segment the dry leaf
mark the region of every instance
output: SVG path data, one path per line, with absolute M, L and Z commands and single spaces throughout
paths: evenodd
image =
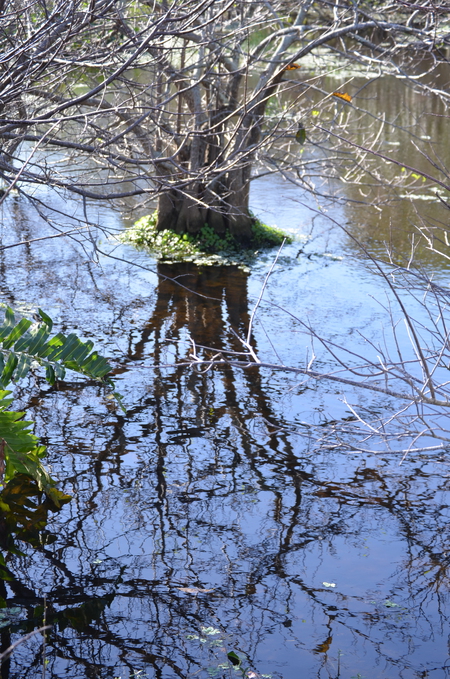
M 178 590 L 187 593 L 197 595 L 195 594 L 202 593 L 208 593 L 214 591 L 214 589 L 205 589 L 193 587 L 179 587 Z
M 288 65 L 282 70 L 286 71 L 291 70 L 296 70 L 302 67 L 300 65 L 296 63 L 293 63 Z
M 352 100 L 351 96 L 347 93 L 337 92 L 333 92 L 332 95 L 342 99 L 347 102 L 351 102 Z

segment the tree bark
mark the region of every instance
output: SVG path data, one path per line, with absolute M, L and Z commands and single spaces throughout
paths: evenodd
M 244 242 L 250 240 L 252 236 L 252 227 L 254 219 L 252 217 L 249 210 L 249 182 L 251 171 L 251 165 L 245 165 L 244 167 L 234 171 L 229 175 L 228 186 L 229 196 L 227 197 L 228 211 L 227 217 L 228 229 L 235 238 Z
M 204 227 L 206 212 L 204 209 L 200 208 L 194 197 L 188 194 L 184 199 L 177 217 L 176 227 L 175 229 L 177 233 L 182 233 L 186 232 L 192 234 L 196 234 Z
M 177 196 L 175 191 L 159 194 L 157 213 L 158 214 L 157 221 L 157 231 L 171 230 L 176 231 L 179 211 L 180 207 L 179 206 L 180 200 Z
M 209 208 L 200 207 L 190 196 L 182 196 L 175 191 L 160 194 L 158 202 L 158 215 L 156 227 L 158 231 L 171 230 L 179 234 L 185 233 L 196 234 L 207 224 L 217 235 L 224 236 L 228 230 L 237 240 L 244 242 L 249 241 L 252 236 L 252 227 L 254 220 L 249 210 L 248 203 L 249 194 L 248 185 L 242 186 L 242 172 L 237 172 L 227 197 L 223 199 L 208 191 L 202 198 L 202 202 L 208 204 Z

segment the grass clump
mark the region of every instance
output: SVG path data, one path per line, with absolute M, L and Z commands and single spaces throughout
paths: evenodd
M 256 250 L 280 246 L 283 241 L 292 242 L 292 238 L 277 228 L 267 226 L 255 217 L 252 229 L 252 239 L 248 244 L 244 245 L 236 239 L 228 232 L 222 235 L 216 234 L 213 229 L 205 224 L 198 234 L 177 234 L 170 230 L 158 232 L 156 228 L 157 218 L 157 211 L 152 214 L 141 218 L 120 237 L 122 241 L 142 247 L 147 247 L 160 259 L 171 261 L 192 261 L 204 264 L 216 264 L 227 263 L 238 264 L 251 259 L 257 254 Z

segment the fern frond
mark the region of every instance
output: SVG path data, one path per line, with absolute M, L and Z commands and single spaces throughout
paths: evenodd
M 83 342 L 73 333 L 66 337 L 63 333 L 59 333 L 50 338 L 51 331 L 53 326 L 52 320 L 39 308 L 38 320 L 34 322 L 26 318 L 16 318 L 16 313 L 8 306 L 4 306 L 3 311 L 3 317 L 0 321 L 0 388 L 6 388 L 10 382 L 16 382 L 26 376 L 33 364 L 38 364 L 45 368 L 47 380 L 52 386 L 58 378 L 63 380 L 67 368 L 94 380 L 103 382 L 111 367 L 106 359 L 93 350 L 93 343 L 89 341 Z

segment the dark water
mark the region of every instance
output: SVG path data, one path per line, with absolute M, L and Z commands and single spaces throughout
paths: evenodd
M 0 619 L 3 648 L 46 621 L 52 625 L 44 650 L 40 634 L 18 648 L 2 669 L 2 679 L 50 677 L 61 678 L 200 677 L 270 677 L 282 679 L 355 678 L 385 679 L 430 677 L 442 679 L 450 674 L 448 603 L 450 550 L 449 537 L 448 456 L 443 452 L 409 455 L 400 467 L 398 455 L 360 453 L 323 447 L 317 441 L 317 427 L 350 415 L 344 398 L 375 413 L 389 413 L 394 403 L 330 383 L 306 383 L 278 372 L 226 368 L 205 372 L 172 366 L 189 352 L 189 337 L 206 346 L 241 350 L 233 330 L 245 336 L 251 310 L 274 255 L 262 254 L 249 274 L 236 268 L 156 265 L 148 256 L 121 245 L 114 252 L 159 274 L 106 258 L 92 259 L 89 244 L 59 239 L 1 251 L 0 284 L 3 300 L 22 311 L 41 305 L 63 331 L 75 330 L 84 338 L 91 337 L 114 365 L 116 382 L 128 408 L 126 416 L 98 385 L 70 377 L 52 389 L 37 375 L 16 390 L 16 401 L 36 423 L 36 432 L 48 447 L 52 473 L 73 499 L 59 512 L 49 512 L 33 546 L 21 544 L 24 554 L 7 561 L 17 580 L 1 585 L 7 607 Z M 261 357 L 294 365 L 303 363 L 310 344 L 295 321 L 279 308 L 283 306 L 327 334 L 359 348 L 364 343 L 356 330 L 376 338 L 387 318 L 375 298 L 382 298 L 383 282 L 374 278 L 349 238 L 318 217 L 312 227 L 304 193 L 280 180 L 266 178 L 255 184 L 252 199 L 255 212 L 304 238 L 285 248 L 272 276 L 266 299 L 279 305 L 262 304 L 253 337 Z M 3 244 L 46 234 L 48 228 L 17 195 L 3 206 Z M 120 219 L 112 213 L 91 205 L 98 220 L 120 229 Z M 241 668 L 234 669 L 226 657 L 233 650 L 242 660 Z M 163 276 L 175 277 L 204 298 L 178 286 Z M 338 207 L 332 216 L 343 221 L 353 215 Z M 317 347 L 320 368 L 332 363 Z M 301 435 L 288 433 L 296 425 Z

